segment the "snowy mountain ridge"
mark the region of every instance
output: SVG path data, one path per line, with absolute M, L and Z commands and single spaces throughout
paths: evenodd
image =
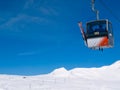
M 52 72 L 50 74 L 55 77 L 70 77 L 79 78 L 77 77 L 81 78 L 82 77 L 92 79 L 90 78 L 94 79 L 92 78 L 97 79 L 101 78 L 108 79 L 114 79 L 110 77 L 117 77 L 117 79 L 120 79 L 120 60 L 116 62 L 111 65 L 107 66 L 103 66 L 99 68 L 75 68 L 71 70 L 67 70 L 63 67 L 58 69 L 56 69 Z M 103 76 L 104 74 L 104 78 Z
M 44 75 L 30 76 L 26 76 L 8 75 L 0 75 L 0 90 L 120 90 L 120 61 L 118 61 L 113 64 L 108 66 L 104 66 L 99 68 L 75 68 L 71 70 L 66 70 L 64 67 L 56 69 L 52 72 L 48 74 Z

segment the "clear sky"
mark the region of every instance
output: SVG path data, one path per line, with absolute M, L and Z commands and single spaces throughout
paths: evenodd
M 91 0 L 0 0 L 0 74 L 10 74 L 31 75 L 46 74 L 57 68 L 64 67 L 69 70 L 70 69 L 74 68 L 87 67 L 99 67 L 105 65 L 109 65 L 118 60 L 120 60 L 120 29 L 119 31 L 120 25 L 120 21 L 118 17 L 119 15 L 120 17 L 119 6 L 120 0 L 117 0 L 117 2 L 114 2 L 114 0 L 96 0 L 96 7 L 100 12 L 100 19 L 108 19 L 112 22 L 113 26 L 115 42 L 115 47 L 110 49 L 106 49 L 102 52 L 97 50 L 91 50 L 86 47 L 83 42 L 81 34 L 79 30 L 78 24 L 78 20 L 83 22 L 84 29 L 85 28 L 85 24 L 87 21 L 96 19 L 95 15 L 91 10 Z M 106 6 L 100 1 L 104 1 L 104 2 L 110 9 L 103 7 Z

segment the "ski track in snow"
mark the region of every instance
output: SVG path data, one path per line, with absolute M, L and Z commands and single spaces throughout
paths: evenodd
M 0 75 L 0 90 L 120 90 L 120 61 L 117 62 L 109 66 L 105 66 L 100 68 L 77 68 L 70 70 L 69 71 L 64 68 L 61 68 L 57 69 L 50 73 L 45 75 L 31 76 L 26 76 L 8 75 Z

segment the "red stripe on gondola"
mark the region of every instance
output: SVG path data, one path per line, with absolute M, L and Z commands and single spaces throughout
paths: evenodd
M 108 42 L 108 38 L 106 37 L 104 37 L 100 42 L 98 45 L 99 46 L 108 46 L 109 45 Z

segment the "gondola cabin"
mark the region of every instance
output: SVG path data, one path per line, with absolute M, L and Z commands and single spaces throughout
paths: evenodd
M 86 34 L 85 32 L 86 39 L 86 43 L 88 47 L 89 48 L 93 49 L 108 48 L 113 47 L 113 35 L 112 26 L 111 22 L 110 22 L 106 19 L 104 20 L 99 20 L 91 21 L 86 23 Z

